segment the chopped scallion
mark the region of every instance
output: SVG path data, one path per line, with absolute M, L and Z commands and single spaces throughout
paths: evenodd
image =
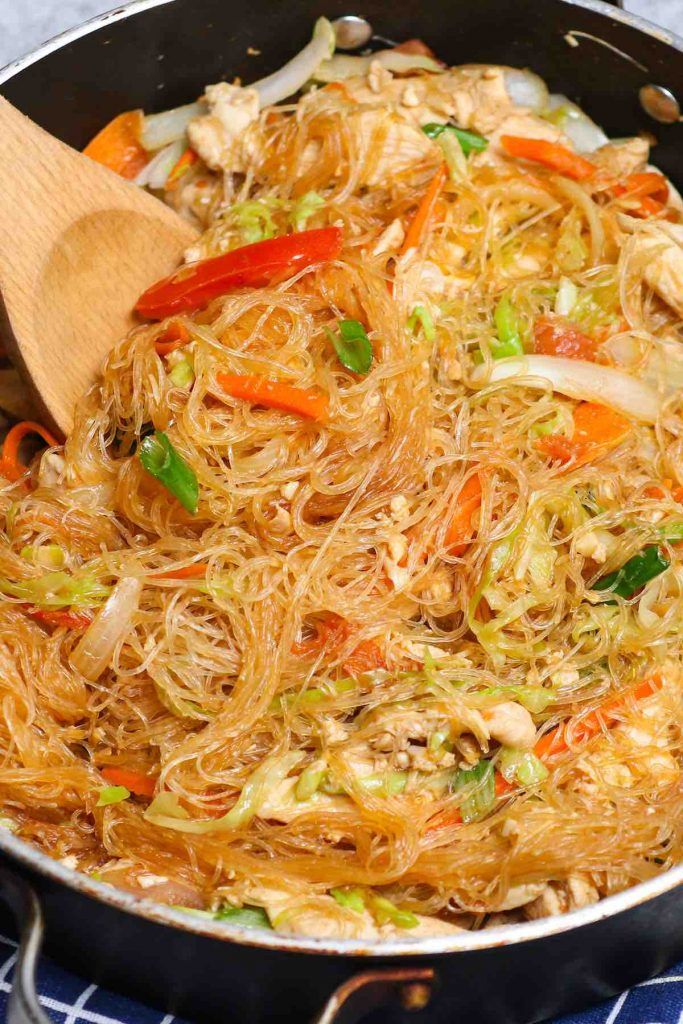
M 172 494 L 177 498 L 185 509 L 192 514 L 196 514 L 198 506 L 199 488 L 196 475 L 190 466 L 178 453 L 164 432 L 157 431 L 152 435 L 144 438 L 139 448 L 139 458 L 144 468 L 153 476 Z

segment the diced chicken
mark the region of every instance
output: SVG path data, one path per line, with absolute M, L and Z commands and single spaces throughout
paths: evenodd
M 577 538 L 576 545 L 577 552 L 585 557 L 590 558 L 598 564 L 603 564 L 607 559 L 609 551 L 608 544 L 608 539 L 612 540 L 611 535 L 606 531 L 598 529 L 592 529 L 587 531 Z
M 505 896 L 493 909 L 497 912 L 512 910 L 526 905 L 537 899 L 547 885 L 543 882 L 537 883 L 523 883 L 510 886 Z
M 593 904 L 599 901 L 600 895 L 597 888 L 587 876 L 582 874 L 570 875 L 567 880 L 566 885 L 568 900 L 568 910 L 580 909 Z
M 615 177 L 624 177 L 644 170 L 647 164 L 649 156 L 649 144 L 644 138 L 635 137 L 618 142 L 611 142 L 604 145 L 590 155 L 590 160 Z
M 280 487 L 280 492 L 285 500 L 292 501 L 299 487 L 299 483 L 296 481 L 292 481 L 285 484 Z
M 395 495 L 390 502 L 391 517 L 395 522 L 399 523 L 406 519 L 410 514 L 410 504 L 404 495 Z
M 208 113 L 191 121 L 188 127 L 188 135 L 191 145 L 211 169 L 238 172 L 244 170 L 248 156 L 244 144 L 243 134 L 259 116 L 259 93 L 254 89 L 231 85 L 225 82 L 220 82 L 206 88 L 204 99 L 210 109 Z
M 531 903 L 525 906 L 524 911 L 525 917 L 532 920 L 551 916 L 557 916 L 572 910 L 579 909 L 597 903 L 600 897 L 598 890 L 587 875 L 578 873 L 568 877 L 567 882 L 557 883 L 550 883 L 545 885 L 540 895 Z
M 556 886 L 547 884 L 542 886 L 542 890 L 536 899 L 525 906 L 525 916 L 529 919 L 533 920 L 551 916 L 557 916 L 563 913 L 567 910 L 567 902 L 565 894 L 558 890 Z
M 377 240 L 372 250 L 372 254 L 376 256 L 387 252 L 398 251 L 402 244 L 405 237 L 405 233 L 402 222 L 400 218 L 395 218 L 381 234 Z
M 532 716 L 523 706 L 512 701 L 507 701 L 481 710 L 481 715 L 483 719 L 491 737 L 506 746 L 528 749 L 532 748 L 535 742 L 536 732 Z
M 623 218 L 621 222 L 628 230 L 636 230 L 633 252 L 634 257 L 642 265 L 645 282 L 683 319 L 683 225 L 661 222 L 656 224 L 636 225 L 628 218 Z

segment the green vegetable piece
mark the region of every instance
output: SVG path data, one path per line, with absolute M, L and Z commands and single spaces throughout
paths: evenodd
M 120 803 L 126 800 L 130 797 L 130 792 L 125 786 L 107 786 L 99 790 L 99 797 L 96 806 L 101 807 Z
M 471 769 L 458 771 L 452 784 L 454 791 L 466 789 L 466 795 L 460 807 L 460 811 L 464 824 L 483 818 L 493 806 L 495 801 L 495 789 L 494 770 L 491 761 L 483 759 Z
M 248 928 L 263 928 L 273 930 L 266 911 L 260 907 L 246 905 L 240 908 L 227 906 L 217 911 L 214 916 L 217 921 L 228 921 L 233 924 Z
M 187 359 L 183 359 L 174 365 L 169 374 L 169 378 L 175 387 L 186 387 L 192 384 L 195 379 L 195 373 L 191 362 Z
M 29 601 L 41 608 L 60 608 L 74 606 L 86 606 L 90 607 L 99 603 L 107 598 L 111 588 L 103 584 L 88 572 L 76 577 L 62 571 L 48 573 L 38 578 L 16 582 L 0 578 L 0 592 Z
M 330 890 L 330 894 L 336 901 L 341 906 L 362 914 L 365 910 L 365 900 L 363 890 L 356 887 L 337 887 Z
M 415 915 L 408 911 L 402 910 L 387 898 L 372 894 L 370 897 L 370 907 L 379 925 L 382 925 L 390 922 L 401 928 L 410 929 L 418 926 L 419 920 Z
M 498 343 L 491 346 L 492 356 L 497 359 L 523 354 L 523 348 L 520 330 L 519 318 L 512 304 L 509 293 L 505 293 L 497 304 L 494 313 L 494 320 L 498 337 Z
M 392 771 L 380 773 L 365 776 L 359 780 L 360 784 L 369 792 L 387 797 L 399 795 L 403 792 L 407 784 L 408 776 L 407 772 Z
M 295 202 L 290 215 L 290 222 L 295 232 L 299 232 L 305 230 L 308 220 L 319 209 L 324 206 L 324 200 L 319 194 L 314 191 L 309 191 L 302 196 Z
M 178 499 L 183 507 L 193 515 L 197 513 L 199 493 L 197 477 L 191 467 L 178 453 L 164 432 L 158 430 L 152 435 L 145 438 L 139 446 L 139 458 L 144 468 L 154 477 L 174 496 Z
M 635 594 L 648 582 L 666 570 L 670 565 L 670 560 L 659 547 L 653 545 L 645 548 L 641 552 L 630 559 L 618 570 L 608 574 L 600 579 L 593 585 L 593 589 L 598 591 L 609 590 L 627 600 Z
M 498 761 L 498 766 L 504 778 L 509 782 L 517 781 L 524 786 L 535 785 L 545 780 L 549 773 L 547 768 L 533 752 L 514 748 L 503 748 Z
M 281 201 L 274 197 L 265 197 L 257 200 L 248 200 L 237 204 L 232 208 L 231 213 L 240 231 L 244 243 L 251 244 L 271 238 L 276 234 L 276 226 L 271 213 L 281 205 Z
M 298 801 L 305 801 L 311 798 L 319 788 L 326 770 L 312 765 L 305 769 L 300 776 L 295 787 L 295 796 Z
M 458 128 L 454 125 L 448 124 L 430 123 L 421 127 L 423 131 L 430 139 L 436 139 L 447 131 L 453 133 L 458 140 L 463 151 L 466 156 L 473 152 L 482 152 L 488 147 L 489 141 L 481 135 L 465 130 Z
M 430 313 L 423 305 L 416 306 L 407 322 L 408 330 L 414 331 L 419 320 L 423 330 L 426 340 L 430 342 L 434 341 L 436 334 L 434 323 Z
M 49 569 L 59 570 L 64 567 L 66 560 L 66 555 L 63 549 L 59 545 L 53 544 L 45 544 L 43 545 L 31 545 L 23 547 L 20 553 L 22 558 L 34 564 L 42 566 Z
M 373 355 L 372 345 L 363 327 L 357 320 L 341 320 L 339 324 L 339 334 L 336 335 L 326 327 L 326 333 L 336 352 L 340 362 L 344 367 L 352 372 L 364 375 L 368 372 L 372 363 Z

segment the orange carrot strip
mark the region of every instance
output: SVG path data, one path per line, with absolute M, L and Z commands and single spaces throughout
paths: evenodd
M 500 140 L 502 147 L 509 156 L 539 163 L 565 176 L 578 181 L 586 180 L 594 175 L 597 169 L 594 164 L 564 146 L 541 139 L 528 138 L 504 135 Z
M 157 338 L 154 343 L 157 355 L 162 357 L 183 346 L 191 340 L 191 336 L 186 326 L 178 321 L 171 321 Z
M 123 786 L 135 795 L 150 797 L 154 796 L 157 779 L 139 772 L 115 766 L 102 768 L 101 773 L 105 780 L 112 785 Z
M 134 110 L 120 114 L 110 122 L 92 139 L 83 152 L 92 159 L 104 165 L 126 179 L 134 179 L 149 162 L 149 155 L 140 142 L 140 137 L 144 116 L 142 110 Z
M 153 579 L 180 580 L 188 580 L 204 578 L 206 573 L 207 566 L 199 563 L 194 563 L 176 570 L 164 571 L 151 573 L 150 576 Z
M 25 608 L 26 614 L 40 622 L 53 626 L 62 627 L 75 630 L 81 630 L 86 628 L 92 623 L 92 616 L 87 613 L 82 613 L 59 609 L 41 609 L 29 606 Z
M 619 722 L 619 713 L 625 709 L 630 701 L 636 702 L 652 695 L 663 686 L 663 679 L 659 674 L 655 674 L 627 692 L 608 701 L 599 708 L 583 716 L 578 716 L 563 723 L 543 736 L 536 744 L 534 752 L 541 760 L 554 757 L 567 751 L 572 743 L 585 742 L 602 731 L 603 725 L 610 726 Z
M 570 438 L 559 435 L 550 435 L 536 441 L 536 448 L 554 459 L 564 463 L 572 463 L 569 468 L 573 469 L 591 462 L 617 445 L 626 437 L 632 428 L 630 421 L 609 407 L 597 403 L 581 402 L 574 411 L 574 435 Z
M 476 474 L 466 480 L 458 495 L 456 509 L 453 515 L 445 537 L 445 545 L 451 554 L 458 556 L 466 551 L 471 541 L 471 523 L 473 515 L 481 505 L 482 489 L 480 476 Z
M 561 317 L 552 315 L 546 315 L 538 318 L 534 326 L 534 353 L 539 354 L 559 356 L 590 361 L 594 361 L 596 353 L 595 342 L 581 331 L 577 326 Z
M 0 473 L 12 482 L 18 480 L 26 471 L 28 467 L 19 461 L 19 449 L 22 441 L 28 434 L 37 433 L 50 447 L 59 445 L 59 441 L 40 424 L 32 421 L 24 421 L 13 426 L 7 434 L 3 443 L 0 458 Z
M 199 159 L 198 154 L 189 146 L 182 154 L 170 172 L 167 178 L 164 186 L 166 191 L 173 191 L 177 189 L 181 180 L 184 176 Z
M 315 624 L 316 635 L 307 640 L 293 644 L 291 652 L 297 656 L 316 656 L 323 648 L 333 655 L 355 632 L 355 627 L 342 617 L 334 613 L 326 613 L 324 617 Z M 360 642 L 343 663 L 342 668 L 349 675 L 355 677 L 378 668 L 386 667 L 384 656 L 378 644 L 373 639 Z
M 403 255 L 412 248 L 417 248 L 422 240 L 426 229 L 432 217 L 437 200 L 446 183 L 448 176 L 447 164 L 443 162 L 432 179 L 429 186 L 422 199 L 409 226 L 402 246 L 399 255 Z
M 217 381 L 221 388 L 232 397 L 245 400 L 255 404 L 297 414 L 307 418 L 319 421 L 327 417 L 329 405 L 329 396 L 316 388 L 300 388 L 254 375 L 217 373 Z

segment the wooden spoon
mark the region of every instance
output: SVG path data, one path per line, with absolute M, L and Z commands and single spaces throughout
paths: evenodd
M 0 165 L 0 288 L 5 312 L 0 318 L 0 338 L 26 380 L 46 424 L 67 435 L 72 427 L 75 404 L 96 378 L 105 356 L 119 339 L 139 321 L 131 310 L 144 288 L 175 269 L 185 248 L 196 238 L 198 233 L 162 202 L 54 138 L 0 97 L 0 135 L 4 150 Z

